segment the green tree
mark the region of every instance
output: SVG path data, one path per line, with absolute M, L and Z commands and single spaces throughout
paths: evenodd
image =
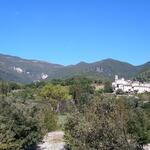
M 59 111 L 60 105 L 62 101 L 66 101 L 71 99 L 71 96 L 69 94 L 69 89 L 68 87 L 59 85 L 47 84 L 47 85 L 43 87 L 40 94 L 44 100 L 48 101 L 51 109 L 57 112 Z
M 106 81 L 104 84 L 104 92 L 107 93 L 112 93 L 113 91 L 112 86 L 110 81 Z
M 72 96 L 74 101 L 75 101 L 76 106 L 78 106 L 78 108 L 82 108 L 84 105 L 88 103 L 91 97 L 94 93 L 94 87 L 92 85 L 92 81 L 87 78 L 83 77 L 77 77 L 69 79 L 67 84 L 70 86 L 70 92 Z
M 42 135 L 42 131 L 40 123 L 39 124 L 38 113 L 37 109 L 35 106 L 31 107 L 32 106 L 28 107 L 22 103 L 19 102 L 19 103 L 15 100 L 7 98 L 5 98 L 0 100 L 0 149 L 3 150 L 18 150 L 25 149 L 37 143 L 40 139 Z
M 0 94 L 6 96 L 7 96 L 7 95 L 9 92 L 9 86 L 8 82 L 1 80 L 0 83 Z
M 86 149 L 93 150 L 121 150 L 119 149 L 126 150 L 134 150 L 137 148 L 142 149 L 143 144 L 146 144 L 150 142 L 149 135 L 150 130 L 148 120 L 146 124 L 146 119 L 144 114 L 141 112 L 139 116 L 139 109 L 135 104 L 135 108 L 131 107 L 126 98 L 119 99 L 114 97 L 108 97 L 103 96 L 99 97 L 95 97 L 93 101 L 85 108 L 84 113 L 77 113 L 70 116 L 65 126 L 65 135 L 66 143 L 68 143 L 73 150 L 79 150 L 77 149 L 88 150 Z

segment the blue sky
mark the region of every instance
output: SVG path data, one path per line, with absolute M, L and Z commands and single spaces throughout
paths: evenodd
M 24 58 L 45 60 L 49 62 L 57 63 L 66 65 L 78 63 L 80 61 L 92 62 L 107 58 L 112 58 L 129 62 L 135 65 L 141 64 L 150 60 L 150 0 L 0 0 L 0 53 L 1 53 L 19 56 Z

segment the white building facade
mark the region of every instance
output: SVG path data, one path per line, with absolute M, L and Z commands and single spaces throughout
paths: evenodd
M 150 92 L 150 83 L 142 83 L 138 81 L 125 80 L 124 78 L 119 79 L 117 75 L 115 76 L 115 80 L 112 84 L 112 88 L 113 87 L 115 93 L 117 90 L 122 90 L 123 92 L 132 93 L 139 93 Z

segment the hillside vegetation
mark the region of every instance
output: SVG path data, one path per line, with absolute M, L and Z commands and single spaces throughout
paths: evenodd
M 150 93 L 145 93 L 138 95 L 134 95 L 130 96 L 126 95 L 113 95 L 110 82 L 95 81 L 82 76 L 79 76 L 63 80 L 53 80 L 46 82 L 38 82 L 30 84 L 20 84 L 12 82 L 0 81 L 0 150 L 19 150 L 23 149 L 27 150 L 36 146 L 42 139 L 46 133 L 58 130 L 63 130 L 65 134 L 66 149 L 77 150 L 81 149 L 84 150 L 111 150 L 142 150 L 144 145 L 150 143 L 150 123 L 149 119 L 150 115 Z M 97 83 L 99 85 L 103 84 L 104 88 L 95 90 Z
M 94 79 L 112 80 L 116 74 L 127 79 L 132 78 L 133 78 L 143 71 L 143 69 L 147 68 L 148 70 L 150 67 L 150 63 L 147 63 L 143 65 L 138 66 L 134 66 L 128 63 L 115 60 L 111 59 L 107 59 L 100 61 L 92 63 L 81 62 L 75 65 L 64 66 L 62 65 L 54 64 L 46 62 L 35 60 L 28 60 L 13 56 L 4 55 L 0 54 L 0 78 L 4 80 L 6 80 L 24 83 L 29 83 L 41 80 L 56 79 L 65 79 L 77 76 L 81 76 L 81 75 L 89 78 Z
M 142 82 L 150 82 L 150 69 L 145 69 L 139 73 L 136 77 L 135 79 Z

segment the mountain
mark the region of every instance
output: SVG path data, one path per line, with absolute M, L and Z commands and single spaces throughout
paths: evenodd
M 43 61 L 31 60 L 24 59 L 14 56 L 12 56 L 0 54 L 0 78 L 6 80 L 14 81 L 19 82 L 29 83 L 35 81 L 48 78 L 49 75 L 54 71 L 64 66 L 61 65 L 48 63 Z
M 150 69 L 150 62 L 144 64 L 139 66 L 134 66 L 126 62 L 122 62 L 117 60 L 111 59 L 107 59 L 100 61 L 92 63 L 81 62 L 75 65 L 64 66 L 62 65 L 49 63 L 47 62 L 35 60 L 30 60 L 19 58 L 19 57 L 0 54 L 0 78 L 6 80 L 14 81 L 19 82 L 28 83 L 39 80 L 67 78 L 75 76 L 83 75 L 90 78 L 98 79 L 102 78 L 113 79 L 116 74 L 120 77 L 124 77 L 127 79 L 131 78 L 142 72 L 144 70 L 148 68 Z
M 139 73 L 136 75 L 135 79 L 136 79 L 143 82 L 150 82 L 150 62 L 145 63 L 144 65 L 138 66 L 140 69 Z
M 147 70 L 140 72 L 136 77 L 137 80 L 144 82 L 150 82 L 150 69 L 147 69 Z
M 150 69 L 150 61 L 142 65 L 138 66 L 139 70 L 142 71 L 149 69 Z
M 128 63 L 115 60 L 111 59 L 106 59 L 104 60 L 92 63 L 89 63 L 81 62 L 75 65 L 74 65 L 63 67 L 53 72 L 52 76 L 49 78 L 66 78 L 74 76 L 83 75 L 88 76 L 86 77 L 97 78 L 106 78 L 113 79 L 116 74 L 117 74 L 121 77 L 129 78 L 133 76 L 138 72 L 138 68 Z

